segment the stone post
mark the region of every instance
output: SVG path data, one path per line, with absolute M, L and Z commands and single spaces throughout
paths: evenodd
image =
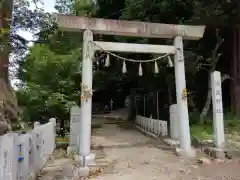
M 77 106 L 73 106 L 70 111 L 70 129 L 69 144 L 69 148 L 68 146 L 67 152 L 68 156 L 70 156 L 74 153 L 77 153 L 79 148 L 79 143 L 80 143 L 79 139 L 80 131 L 80 126 L 81 112 L 81 108 L 80 108 Z
M 214 137 L 214 142 L 216 147 L 220 149 L 222 149 L 224 146 L 225 141 L 224 132 L 223 110 L 222 99 L 221 77 L 221 76 L 220 72 L 216 71 L 211 74 L 212 99 L 213 111 L 213 119 Z
M 54 146 L 53 147 L 53 152 L 56 147 L 56 119 L 54 118 L 50 118 L 49 121 L 50 122 L 53 124 L 53 142 Z
M 171 139 L 175 141 L 179 141 L 179 119 L 177 109 L 177 104 L 172 104 L 169 109 L 170 113 L 170 135 Z
M 21 154 L 18 154 L 18 159 L 20 155 L 22 157 L 21 161 L 18 161 L 18 178 L 20 179 L 24 179 L 24 180 L 29 178 L 29 150 L 30 152 L 29 145 L 29 135 L 27 134 L 25 134 L 23 135 L 18 136 L 18 141 L 19 141 L 17 145 L 18 145 L 17 151 L 20 152 L 21 150 Z
M 34 122 L 34 128 L 38 127 L 40 124 L 40 122 Z

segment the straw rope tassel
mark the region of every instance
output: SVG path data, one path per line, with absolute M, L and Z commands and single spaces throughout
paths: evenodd
M 156 61 L 155 61 L 154 65 L 155 63 L 155 71 L 154 71 L 156 74 L 159 73 L 158 65 Z
M 142 66 L 140 62 L 139 65 L 139 70 L 138 75 L 141 76 L 143 75 Z
M 168 67 L 173 67 L 173 63 L 169 55 L 168 57 Z
M 125 60 L 123 61 L 122 72 L 123 74 L 127 72 L 127 70 Z
M 109 67 L 110 65 L 110 57 L 108 53 L 105 61 L 105 67 Z

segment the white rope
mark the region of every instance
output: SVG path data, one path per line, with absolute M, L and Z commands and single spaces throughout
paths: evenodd
M 134 62 L 139 63 L 143 63 L 152 62 L 163 59 L 163 58 L 167 57 L 172 54 L 177 50 L 175 48 L 172 52 L 168 53 L 165 54 L 156 58 L 145 60 L 136 60 L 122 57 L 118 55 L 104 49 L 95 43 L 96 42 L 90 41 L 92 44 L 96 46 L 100 49 L 106 53 L 115 57 L 124 61 Z

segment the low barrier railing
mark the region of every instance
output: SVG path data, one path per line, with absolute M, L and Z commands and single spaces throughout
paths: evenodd
M 143 129 L 156 135 L 157 136 L 167 136 L 168 134 L 168 130 L 167 121 L 159 120 L 154 119 L 141 116 L 137 115 L 136 117 L 136 121 L 135 121 L 137 126 L 141 127 Z
M 25 134 L 9 133 L 2 136 L 0 136 L 0 180 L 27 180 L 34 177 L 38 174 L 54 151 L 55 149 L 56 123 L 56 119 L 51 118 L 48 123 L 40 125 L 37 121 L 34 125 L 34 129 L 29 132 Z

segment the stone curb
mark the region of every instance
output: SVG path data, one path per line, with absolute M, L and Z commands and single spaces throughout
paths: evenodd
M 44 168 L 47 167 L 48 163 L 54 159 L 55 159 L 53 155 L 54 153 L 53 151 L 53 154 L 48 156 L 47 158 L 46 156 L 46 159 L 43 165 L 40 169 L 36 174 L 31 173 L 30 175 L 29 173 L 29 177 L 28 180 L 37 180 L 43 171 Z
M 175 151 L 176 147 L 178 147 L 178 143 L 170 139 L 165 137 L 164 139 L 164 137 L 160 137 L 152 133 L 145 130 L 139 126 L 138 126 L 134 124 L 131 125 L 140 131 L 144 134 L 151 137 L 156 139 L 162 142 L 167 145 L 168 145 L 171 150 Z
M 159 137 L 156 135 L 152 133 L 145 130 L 139 126 L 134 124 L 131 125 L 136 128 L 144 134 L 148 136 L 153 137 L 153 138 L 161 140 L 160 137 Z
M 220 149 L 216 148 L 211 140 L 200 140 L 195 137 L 192 139 L 192 143 L 195 148 L 200 149 L 200 151 L 209 156 L 218 159 L 223 159 L 227 158 L 228 159 L 232 159 L 234 157 L 240 157 L 240 151 L 236 149 L 226 148 Z M 226 143 L 227 145 L 227 142 Z
M 107 157 L 107 156 L 104 151 L 104 148 L 100 146 L 94 146 L 93 150 L 94 149 L 96 149 L 92 152 L 96 155 L 95 162 L 95 164 L 93 165 L 89 165 L 89 170 L 90 168 L 88 179 L 93 178 L 98 176 L 102 173 L 104 173 L 105 169 L 112 165 L 113 161 Z
M 149 132 L 138 126 L 133 124 L 134 128 L 135 127 L 144 134 L 148 136 L 152 137 L 162 142 L 168 146 L 169 146 L 169 148 L 175 155 L 180 156 L 186 158 L 194 158 L 196 154 L 194 149 L 192 152 L 191 155 L 186 155 L 183 153 L 182 152 L 178 147 L 179 147 L 179 142 L 177 142 L 168 138 L 164 137 L 166 138 L 162 137 L 162 138 L 150 132 Z

